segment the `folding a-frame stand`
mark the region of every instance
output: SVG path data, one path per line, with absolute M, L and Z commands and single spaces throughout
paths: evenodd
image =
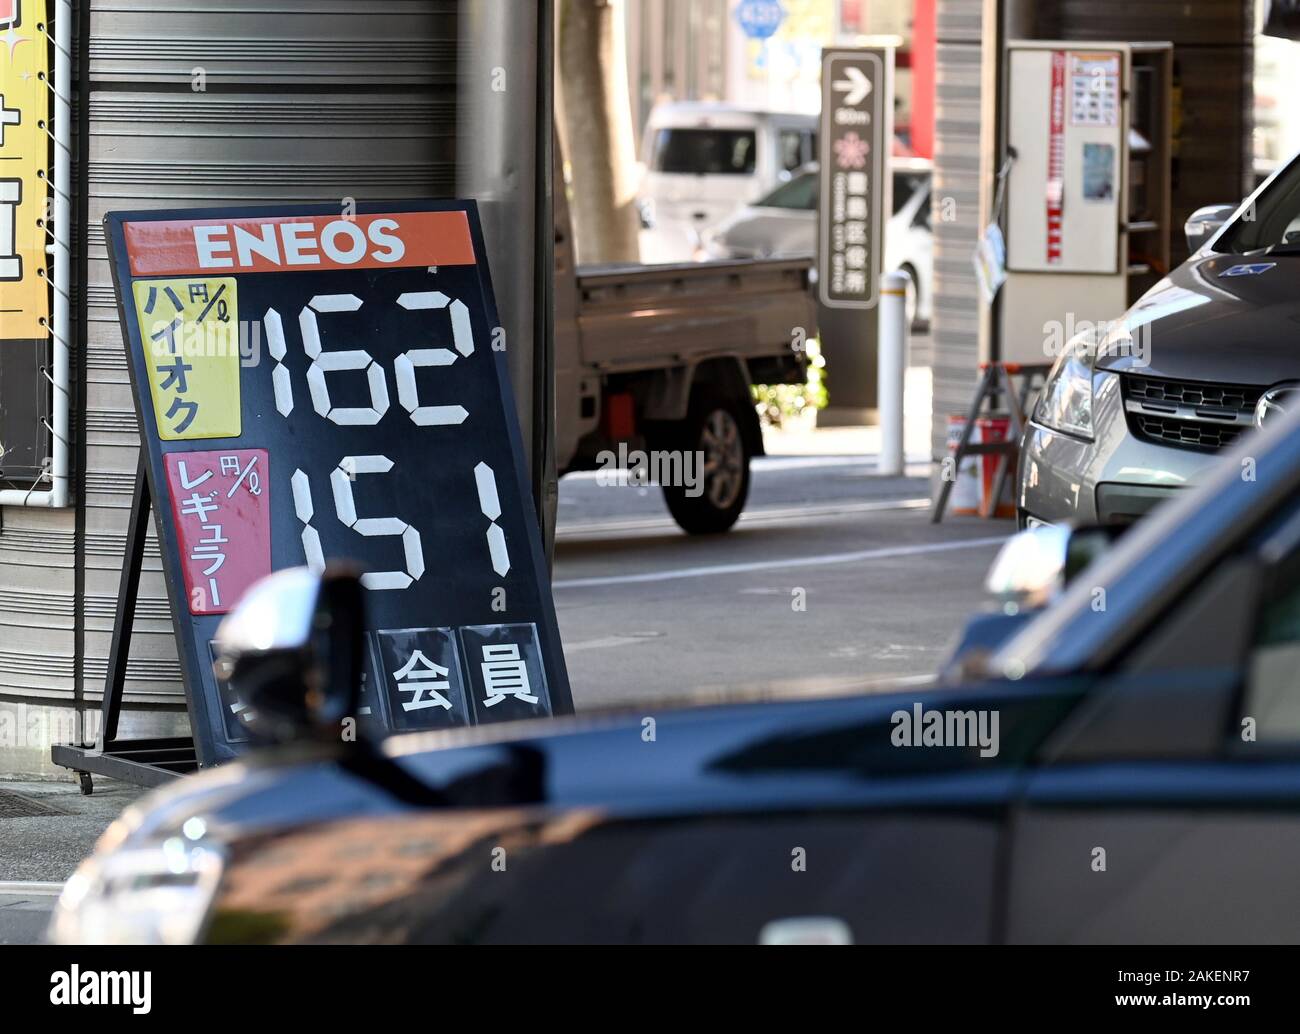
M 953 478 L 945 477 L 931 513 L 931 521 L 936 524 L 942 520 L 958 472 L 964 459 L 971 456 L 997 455 L 999 459 L 990 494 L 981 504 L 981 517 L 988 518 L 995 513 L 1008 472 L 1018 456 L 1020 441 L 1025 425 L 1025 412 L 1031 396 L 1041 385 L 1051 368 L 1051 364 L 998 363 L 981 363 L 982 377 L 953 457 Z M 998 442 L 972 443 L 970 439 L 986 401 L 992 408 L 999 396 L 1004 396 L 1010 419 L 1010 429 L 1006 440 Z M 1013 380 L 1017 376 L 1022 378 L 1019 390 L 1015 388 Z
M 143 786 L 157 786 L 197 769 L 198 765 L 192 736 L 117 740 L 117 734 L 149 519 L 152 507 L 146 471 L 147 455 L 142 448 L 137 469 L 124 558 L 101 708 L 101 725 L 95 745 L 53 745 L 50 752 L 54 763 L 78 772 L 82 794 L 93 793 L 93 773 Z

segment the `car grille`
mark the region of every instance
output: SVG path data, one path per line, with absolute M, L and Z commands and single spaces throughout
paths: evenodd
M 1127 421 L 1131 433 L 1139 439 L 1177 447 L 1205 451 L 1218 451 L 1234 443 L 1242 432 L 1252 428 L 1255 407 L 1267 386 L 1235 385 L 1177 380 L 1126 374 L 1120 377 Z

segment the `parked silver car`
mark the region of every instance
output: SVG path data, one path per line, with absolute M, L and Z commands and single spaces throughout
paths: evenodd
M 1065 344 L 1034 410 L 1022 444 L 1017 500 L 1021 523 L 1066 521 L 1109 524 L 1131 523 L 1172 494 L 1201 480 L 1219 451 L 1300 401 L 1300 357 L 1295 342 L 1300 309 L 1300 155 L 1272 177 L 1238 208 L 1222 204 L 1202 209 L 1186 224 L 1192 257 L 1148 292 L 1104 337 L 1082 332 Z
M 743 259 L 815 254 L 816 249 L 818 188 L 818 163 L 808 163 L 789 181 L 758 200 L 736 211 L 704 236 L 704 248 L 712 259 Z M 885 261 L 887 269 L 907 271 L 912 283 L 907 302 L 913 324 L 929 322 L 932 308 L 933 238 L 931 227 L 931 166 L 923 160 L 894 159 L 893 210 L 885 232 Z

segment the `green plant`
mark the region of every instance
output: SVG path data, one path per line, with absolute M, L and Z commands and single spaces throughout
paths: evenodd
M 807 371 L 807 381 L 799 384 L 753 385 L 753 397 L 764 427 L 783 427 L 786 422 L 799 417 L 810 407 L 815 410 L 825 408 L 828 402 L 828 395 L 825 379 L 825 361 L 821 353 L 818 339 L 813 338 L 806 341 Z

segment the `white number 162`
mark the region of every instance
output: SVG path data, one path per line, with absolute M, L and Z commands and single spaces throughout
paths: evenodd
M 321 416 L 339 425 L 372 425 L 380 422 L 390 405 L 384 369 L 365 350 L 323 351 L 317 313 L 357 311 L 364 303 L 354 295 L 318 295 L 298 315 L 305 353 L 310 360 L 308 381 L 314 409 Z M 403 549 L 404 569 L 365 573 L 361 583 L 370 590 L 399 590 L 408 588 L 426 572 L 420 531 L 399 517 L 358 517 L 354 487 L 358 476 L 390 473 L 396 464 L 384 455 L 345 456 L 329 475 L 337 520 L 364 537 L 400 537 Z M 459 425 L 469 416 L 462 406 L 421 406 L 414 377 L 416 367 L 451 365 L 459 356 L 468 357 L 475 351 L 467 307 L 439 292 L 402 293 L 397 304 L 410 311 L 448 309 L 456 352 L 441 348 L 409 349 L 393 362 L 399 401 L 417 426 Z M 473 468 L 481 514 L 487 519 L 486 540 L 493 571 L 504 577 L 511 567 L 504 531 L 497 522 L 501 515 L 495 471 L 483 461 Z M 308 567 L 318 572 L 326 566 L 320 537 L 313 523 L 315 508 L 309 475 L 297 468 L 291 480 L 296 515 L 302 524 L 301 539 Z M 272 376 L 277 410 L 286 418 L 294 408 L 292 385 L 283 361 L 288 350 L 279 313 L 271 308 L 265 318 L 269 351 L 275 364 Z M 325 374 L 345 370 L 365 371 L 370 397 L 369 407 L 333 407 Z

